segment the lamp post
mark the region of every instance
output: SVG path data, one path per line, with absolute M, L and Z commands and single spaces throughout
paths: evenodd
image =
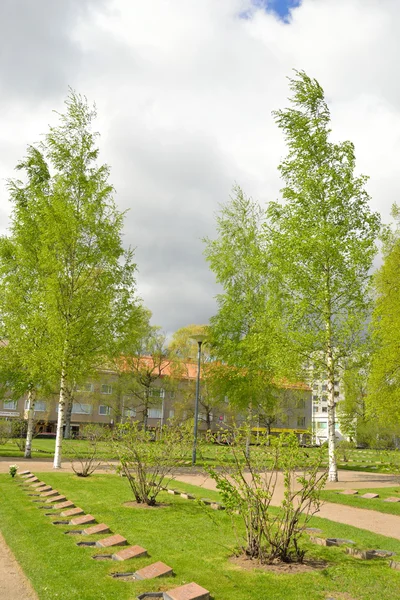
M 198 363 L 196 385 L 195 409 L 194 422 L 194 437 L 193 442 L 192 461 L 192 465 L 196 464 L 197 439 L 198 429 L 198 422 L 199 402 L 200 380 L 201 358 L 201 349 L 202 345 L 206 338 L 206 335 L 202 334 L 191 336 L 189 337 L 198 343 Z

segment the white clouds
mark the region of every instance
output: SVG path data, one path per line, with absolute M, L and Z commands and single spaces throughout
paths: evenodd
M 50 85 L 46 87 L 41 79 L 40 110 L 32 112 L 31 91 L 38 95 L 37 82 L 28 77 L 22 94 L 21 83 L 8 78 L 9 91 L 3 88 L 2 98 L 19 99 L 14 108 L 1 115 L 0 169 L 7 177 L 27 144 L 38 139 L 37 132 L 46 130 L 52 108 L 58 109 L 70 83 L 97 103 L 99 111 L 99 128 L 102 133 L 102 158 L 112 165 L 112 176 L 122 208 L 132 207 L 127 219 L 126 240 L 137 247 L 140 292 L 154 313 L 154 321 L 169 329 L 205 319 L 212 313 L 215 288 L 202 256 L 201 238 L 213 231 L 215 210 L 228 198 L 234 180 L 241 184 L 247 192 L 262 201 L 276 198 L 280 185 L 276 168 L 285 151 L 282 137 L 271 116 L 271 110 L 285 106 L 289 94 L 286 78 L 293 68 L 304 69 L 323 84 L 331 107 L 335 139 L 350 139 L 355 143 L 359 169 L 371 177 L 369 185 L 374 207 L 388 217 L 390 204 L 397 199 L 397 165 L 400 141 L 400 87 L 396 70 L 400 48 L 400 4 L 395 0 L 306 0 L 293 11 L 290 25 L 261 10 L 253 9 L 251 20 L 238 18 L 251 4 L 250 0 L 114 0 L 106 4 L 88 3 L 91 8 L 74 20 L 71 10 L 77 5 L 70 0 L 68 13 L 69 35 L 55 36 L 58 30 L 64 31 L 65 14 L 51 13 L 51 22 L 45 21 L 54 33 L 46 37 L 47 50 L 40 53 L 40 67 Z M 13 57 L 9 56 L 6 73 L 10 73 Z M 45 9 L 47 2 L 41 0 L 36 7 Z

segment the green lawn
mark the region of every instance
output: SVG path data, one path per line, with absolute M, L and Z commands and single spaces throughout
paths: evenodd
M 305 539 L 310 556 L 327 560 L 330 566 L 323 570 L 293 575 L 279 575 L 259 570 L 245 571 L 233 565 L 229 559 L 237 542 L 230 517 L 224 512 L 201 507 L 194 501 L 189 501 L 163 493 L 159 500 L 168 506 L 154 509 L 128 508 L 121 505 L 132 498 L 126 478 L 110 475 L 96 475 L 87 479 L 80 479 L 71 474 L 45 473 L 40 478 L 64 494 L 78 506 L 94 515 L 97 521 L 107 523 L 114 532 L 124 535 L 130 544 L 139 544 L 148 549 L 150 557 L 125 563 L 99 562 L 90 559 L 98 550 L 75 546 L 80 537 L 64 535 L 65 526 L 55 526 L 18 485 L 19 478 L 13 480 L 7 475 L 0 475 L 0 529 L 35 588 L 41 600 L 96 600 L 100 599 L 131 600 L 144 590 L 156 591 L 177 586 L 190 581 L 195 581 L 210 590 L 213 600 L 248 600 L 254 598 L 273 600 L 304 600 L 324 600 L 329 596 L 335 597 L 335 592 L 348 593 L 349 597 L 359 600 L 392 600 L 399 595 L 400 573 L 388 568 L 388 560 L 361 561 L 345 554 L 343 549 L 315 546 Z M 314 517 L 312 525 L 322 528 L 326 536 L 353 539 L 360 548 L 378 548 L 395 551 L 400 557 L 400 541 Z M 125 582 L 112 580 L 108 574 L 117 570 L 131 570 L 160 559 L 174 568 L 176 577 L 148 582 Z M 193 492 L 198 497 L 219 498 L 217 493 L 179 483 L 173 486 Z
M 321 496 L 323 500 L 330 502 L 366 509 L 378 511 L 384 513 L 398 515 L 400 516 L 400 503 L 394 503 L 384 502 L 384 499 L 390 497 L 396 497 L 400 498 L 400 485 L 396 487 L 384 488 L 373 488 L 359 489 L 357 495 L 343 495 L 337 491 L 326 490 L 322 492 Z M 375 499 L 367 499 L 360 497 L 366 493 L 374 493 L 379 494 L 379 498 Z

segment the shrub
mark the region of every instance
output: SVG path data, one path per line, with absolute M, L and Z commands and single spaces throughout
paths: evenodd
M 155 505 L 157 497 L 162 489 L 174 478 L 177 469 L 188 459 L 192 437 L 186 425 L 180 426 L 171 425 L 163 427 L 160 439 L 156 442 L 153 432 L 144 430 L 136 421 L 119 425 L 115 428 L 113 440 L 115 450 L 120 462 L 119 471 L 127 477 L 132 491 L 137 503 L 144 503 L 150 506 Z
M 101 465 L 102 461 L 98 459 L 101 442 L 105 441 L 108 435 L 108 430 L 101 426 L 92 424 L 88 424 L 80 427 L 78 440 L 83 440 L 87 443 L 82 444 L 78 441 L 70 444 L 66 453 L 71 458 L 71 467 L 76 475 L 82 477 L 88 477 L 96 471 Z
M 309 454 L 306 449 L 300 447 L 295 434 L 287 434 L 271 439 L 269 446 L 267 440 L 262 440 L 258 446 L 252 447 L 250 453 L 246 452 L 246 439 L 249 433 L 243 430 L 235 430 L 235 442 L 229 446 L 229 450 L 220 467 L 206 469 L 216 483 L 227 510 L 232 513 L 238 513 L 243 520 L 246 534 L 245 541 L 240 537 L 240 548 L 250 559 L 257 559 L 264 563 L 268 563 L 278 560 L 285 562 L 302 562 L 305 553 L 299 546 L 299 541 L 312 515 L 319 510 L 321 490 L 327 478 L 327 470 L 322 468 L 324 453 L 323 449 L 318 449 Z M 283 477 L 284 495 L 278 510 L 271 510 L 273 497 L 279 476 Z

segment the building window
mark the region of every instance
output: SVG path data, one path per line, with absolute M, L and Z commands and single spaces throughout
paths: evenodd
M 111 411 L 111 409 L 109 406 L 105 405 L 99 405 L 99 415 L 101 415 L 105 416 L 110 415 Z
M 312 399 L 314 402 L 318 402 L 319 399 L 318 395 L 314 395 L 313 394 Z
M 305 417 L 297 417 L 297 426 L 300 427 L 304 427 L 305 425 Z
M 318 421 L 317 426 L 317 428 L 323 430 L 327 429 L 327 422 L 323 421 Z
M 108 384 L 102 384 L 101 387 L 101 393 L 104 394 L 108 394 L 108 395 L 112 394 L 112 386 Z
M 92 406 L 89 404 L 83 404 L 78 402 L 74 402 L 72 408 L 72 413 L 79 414 L 91 414 L 92 410 Z
M 315 413 L 318 412 L 318 406 L 314 406 L 313 408 L 313 412 Z
M 128 408 L 124 410 L 125 417 L 132 418 L 136 417 L 136 409 L 134 408 Z
M 318 390 L 318 385 L 319 384 L 315 383 L 313 385 L 313 390 Z
M 93 383 L 84 383 L 84 384 L 76 386 L 76 391 L 79 392 L 86 392 L 86 393 L 95 391 L 94 390 L 94 387 Z
M 160 408 L 152 408 L 148 409 L 148 417 L 151 418 L 161 418 L 162 414 L 162 409 Z
M 174 391 L 170 391 L 170 395 L 169 393 L 171 399 L 174 399 L 175 397 L 175 393 Z
M 336 422 L 335 425 L 335 430 L 338 430 L 339 428 L 339 423 Z
M 327 402 L 327 398 L 328 399 L 326 395 L 323 395 L 321 399 L 322 399 L 323 402 Z
M 165 390 L 162 388 L 150 388 L 149 391 L 149 397 L 165 398 Z
M 16 410 L 17 408 L 17 401 L 15 400 L 5 400 L 4 399 L 3 404 L 4 409 L 12 410 Z
M 334 391 L 334 395 L 335 397 L 339 397 L 340 393 L 339 391 Z
M 325 406 L 322 407 L 322 412 L 328 413 L 327 412 L 327 407 Z
M 327 391 L 328 387 L 326 384 L 323 384 L 322 386 L 322 390 L 325 391 Z

